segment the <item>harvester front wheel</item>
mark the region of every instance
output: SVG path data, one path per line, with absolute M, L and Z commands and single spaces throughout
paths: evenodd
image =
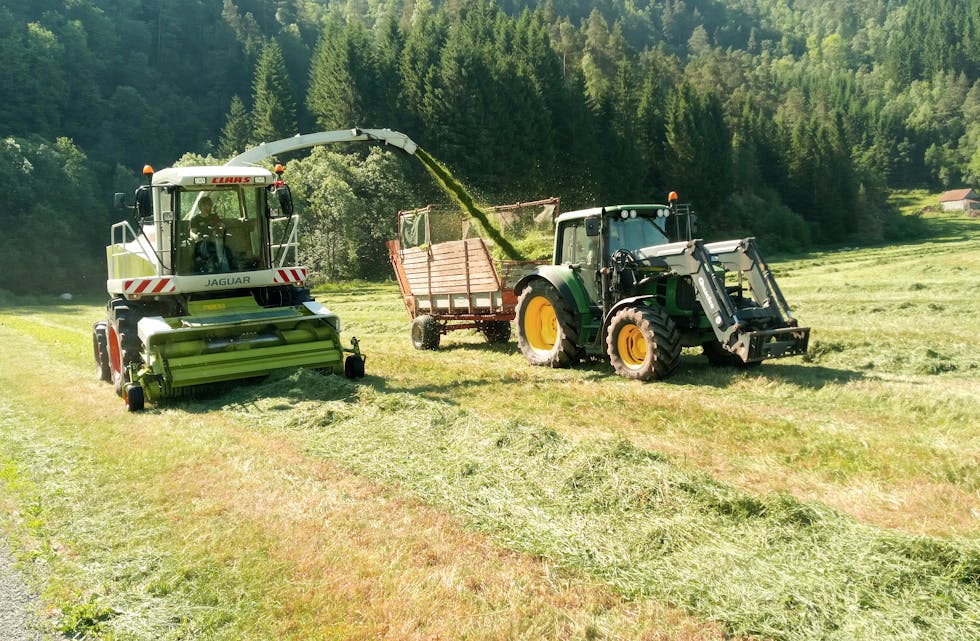
M 568 367 L 578 362 L 581 352 L 573 313 L 558 292 L 549 282 L 542 280 L 534 280 L 521 292 L 517 304 L 515 321 L 518 347 L 529 363 L 539 366 Z
M 438 349 L 440 343 L 441 333 L 439 323 L 433 316 L 425 314 L 417 317 L 413 320 L 411 328 L 411 334 L 413 346 L 418 350 L 433 350 Z
M 96 372 L 100 381 L 107 382 L 112 382 L 112 373 L 110 365 L 107 344 L 107 323 L 104 321 L 99 321 L 93 325 L 93 347 L 96 366 Z
M 111 309 L 112 324 L 107 326 L 107 348 L 115 390 L 119 396 L 125 398 L 125 387 L 130 382 L 129 364 L 141 362 L 141 342 L 138 336 L 137 329 L 138 318 L 132 312 L 128 306 L 116 305 Z
M 663 309 L 636 305 L 622 309 L 613 316 L 607 331 L 607 351 L 616 373 L 624 377 L 635 380 L 663 379 L 670 375 L 678 366 L 682 346 L 676 326 Z

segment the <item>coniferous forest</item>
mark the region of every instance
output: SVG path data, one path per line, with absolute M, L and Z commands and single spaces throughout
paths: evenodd
M 769 251 L 795 251 L 823 245 L 901 240 L 917 233 L 914 225 L 889 211 L 885 199 L 889 188 L 972 186 L 980 173 L 980 0 L 627 0 L 521 2 L 517 0 L 278 0 L 10 0 L 0 5 L 0 239 L 0 289 L 15 293 L 99 290 L 105 281 L 104 248 L 110 224 L 126 215 L 110 208 L 112 192 L 135 189 L 144 163 L 164 168 L 188 153 L 218 161 L 259 142 L 327 128 L 387 127 L 404 132 L 448 166 L 485 203 L 504 203 L 557 194 L 564 210 L 613 202 L 660 202 L 674 189 L 699 212 L 705 238 L 755 234 Z M 395 211 L 441 198 L 417 163 L 370 145 L 346 145 L 297 156 L 287 170 L 305 215 L 306 260 L 323 279 L 388 277 L 381 241 L 391 235 Z

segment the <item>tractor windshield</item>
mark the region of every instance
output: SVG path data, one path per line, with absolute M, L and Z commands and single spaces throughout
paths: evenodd
M 657 218 L 649 218 L 641 216 L 623 218 L 619 217 L 610 217 L 608 228 L 608 252 L 610 256 L 621 248 L 633 252 L 645 248 L 669 243 L 669 238 L 663 230 L 656 222 Z
M 267 205 L 265 189 L 238 185 L 206 190 L 178 190 L 175 215 L 178 229 L 178 274 L 190 274 L 222 273 L 268 269 L 268 259 L 265 218 Z

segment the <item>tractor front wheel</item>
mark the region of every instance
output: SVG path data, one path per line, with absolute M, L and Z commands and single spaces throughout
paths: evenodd
M 535 280 L 521 292 L 517 304 L 515 322 L 519 349 L 531 365 L 557 367 L 569 367 L 578 362 L 581 352 L 573 312 L 553 286 L 545 280 Z
M 417 317 L 413 320 L 411 328 L 411 334 L 413 346 L 418 350 L 433 350 L 438 349 L 441 337 L 441 332 L 439 323 L 433 316 L 425 314 Z
M 607 351 L 616 373 L 630 379 L 642 381 L 667 378 L 675 369 L 679 363 L 682 344 L 675 325 L 666 312 L 659 308 L 640 306 L 624 308 L 615 314 L 609 324 L 607 334 Z

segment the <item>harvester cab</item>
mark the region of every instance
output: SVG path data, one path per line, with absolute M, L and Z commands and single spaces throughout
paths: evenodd
M 514 287 L 519 296 L 516 321 L 519 348 L 532 365 L 570 366 L 585 356 L 608 356 L 617 373 L 628 378 L 644 380 L 667 377 L 677 368 L 682 348 L 700 346 L 712 365 L 751 365 L 767 359 L 806 353 L 810 329 L 799 327 L 753 238 L 707 243 L 693 237 L 697 232 L 697 219 L 688 206 L 677 204 L 673 192 L 667 204 L 615 205 L 568 212 L 557 218 L 553 262 L 525 277 Z
M 99 378 L 113 383 L 131 411 L 142 409 L 145 401 L 176 397 L 184 390 L 201 385 L 260 376 L 276 369 L 301 366 L 358 378 L 364 376 L 364 360 L 355 337 L 348 348 L 340 343 L 340 319 L 312 297 L 307 286 L 308 270 L 297 263 L 298 218 L 280 165 L 274 173 L 252 163 L 285 152 L 324 143 L 377 140 L 413 153 L 416 145 L 406 136 L 392 130 L 349 130 L 313 133 L 257 146 L 222 166 L 174 167 L 154 172 L 148 166 L 144 171 L 150 182 L 138 188 L 133 206 L 136 220 L 124 220 L 111 227 L 111 244 L 106 248 L 108 305 L 106 318 L 93 325 L 93 348 Z M 124 195 L 116 194 L 116 205 L 123 205 Z

